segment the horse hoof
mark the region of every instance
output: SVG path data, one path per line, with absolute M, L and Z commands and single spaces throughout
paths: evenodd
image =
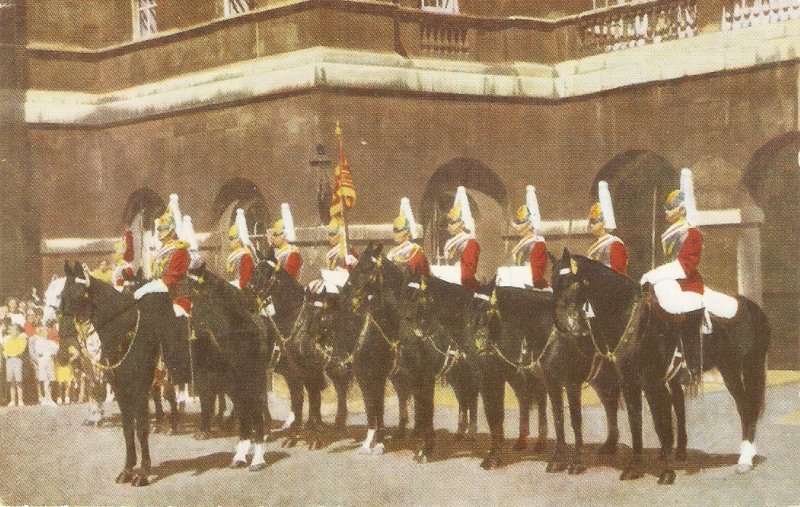
M 676 475 L 674 470 L 664 470 L 659 477 L 658 484 L 663 485 L 672 485 L 675 481 Z
M 514 444 L 512 448 L 514 451 L 522 451 L 527 449 L 528 447 L 527 438 L 521 437 L 514 443 Z
M 253 464 L 249 467 L 249 471 L 252 472 L 257 472 L 263 470 L 268 466 L 265 462 L 260 462 L 262 463 Z
M 128 470 L 124 470 L 118 475 L 116 479 L 116 483 L 121 484 L 131 482 L 133 478 L 133 476 L 132 472 Z
M 371 448 L 363 446 L 359 446 L 357 453 L 359 455 L 370 455 L 373 453 L 372 452 Z
M 282 447 L 287 448 L 292 448 L 296 446 L 297 444 L 297 438 L 295 437 L 287 437 L 282 444 Z
M 500 465 L 500 459 L 494 454 L 490 454 L 481 462 L 480 466 L 485 470 L 497 469 Z
M 628 480 L 635 480 L 643 477 L 645 475 L 638 466 L 629 466 L 623 471 L 619 479 L 623 481 Z
M 753 470 L 753 466 L 754 465 L 745 463 L 743 464 L 738 464 L 736 469 L 736 473 L 741 474 L 745 474 Z
M 597 455 L 615 455 L 617 451 L 617 443 L 606 442 L 598 448 Z
M 322 445 L 321 441 L 318 439 L 314 439 L 309 445 L 309 450 L 317 450 L 321 449 Z
M 231 463 L 230 468 L 234 469 L 246 467 L 247 466 L 247 462 L 242 460 L 238 460 L 234 459 Z
M 371 455 L 383 455 L 385 452 L 385 447 L 383 443 L 379 443 L 374 446 L 371 450 Z
M 552 459 L 547 465 L 545 471 L 548 473 L 557 473 L 562 472 L 567 469 L 567 464 L 562 461 L 556 459 Z
M 131 483 L 131 485 L 135 487 L 139 487 L 148 486 L 149 484 L 149 480 L 146 474 L 137 474 L 133 479 Z
M 586 468 L 584 464 L 579 462 L 571 463 L 567 470 L 569 475 L 577 475 L 581 474 L 585 472 Z
M 194 434 L 194 439 L 202 441 L 202 440 L 206 440 L 210 438 L 210 436 L 209 432 L 202 430 Z

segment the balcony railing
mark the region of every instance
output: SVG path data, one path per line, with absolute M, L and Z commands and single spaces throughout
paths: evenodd
M 800 0 L 736 0 L 728 3 L 723 9 L 721 19 L 721 31 L 737 30 L 762 25 L 776 23 L 793 19 L 800 19 Z
M 580 25 L 581 43 L 581 51 L 584 55 L 615 51 L 671 40 L 692 37 L 698 33 L 696 0 L 674 0 L 667 2 L 635 3 L 621 5 L 581 17 Z
M 445 23 L 439 20 L 420 23 L 420 48 L 423 54 L 427 56 L 454 59 L 468 59 L 470 50 L 469 33 L 467 28 L 462 25 Z

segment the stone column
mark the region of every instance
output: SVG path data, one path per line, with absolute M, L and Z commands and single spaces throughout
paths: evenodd
M 762 283 L 761 248 L 760 227 L 764 219 L 764 215 L 760 208 L 751 205 L 741 208 L 742 220 L 742 227 L 739 231 L 737 249 L 737 270 L 738 290 L 739 294 L 744 295 L 761 306 L 763 290 Z

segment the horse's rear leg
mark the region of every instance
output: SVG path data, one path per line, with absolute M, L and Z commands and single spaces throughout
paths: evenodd
M 687 458 L 687 448 L 688 442 L 686 422 L 686 416 L 685 395 L 681 383 L 679 379 L 672 379 L 669 384 L 673 410 L 675 414 L 676 441 L 675 458 L 680 461 L 685 461 Z
M 317 450 L 322 447 L 322 443 L 321 432 L 322 428 L 321 405 L 321 385 L 317 382 L 308 382 L 307 387 L 309 402 L 309 415 L 308 422 L 306 426 L 309 434 L 309 450 Z
M 154 403 L 155 415 L 155 420 L 157 424 L 156 429 L 158 432 L 158 426 L 163 420 L 164 413 L 163 409 L 161 391 L 161 386 L 155 382 L 151 388 L 151 396 Z
M 346 427 L 348 414 L 347 399 L 347 392 L 349 383 L 345 380 L 337 379 L 333 381 L 337 397 L 337 411 L 335 419 L 335 429 L 338 431 L 344 431 Z
M 252 414 L 250 408 L 246 406 L 244 395 L 238 394 L 233 398 L 234 407 L 239 423 L 239 440 L 236 446 L 234 455 L 231 462 L 230 468 L 241 468 L 247 466 L 247 456 L 251 448 L 251 428 Z M 243 386 L 237 386 L 236 389 L 243 389 Z
M 168 433 L 177 435 L 181 409 L 176 397 L 175 391 L 170 384 L 169 388 L 165 389 L 165 397 L 170 406 L 170 429 Z
M 527 441 L 530 433 L 530 415 L 532 403 L 532 398 L 531 393 L 527 387 L 521 381 L 517 380 L 511 384 L 518 401 L 519 407 L 519 434 L 517 439 L 513 446 L 513 450 L 520 451 L 527 449 L 528 445 Z
M 416 420 L 415 429 L 419 428 L 421 434 L 423 438 L 422 446 L 417 452 L 415 458 L 419 463 L 426 463 L 430 458 L 434 449 L 435 443 L 434 414 L 435 378 L 422 380 L 418 386 L 415 398 L 415 418 Z
M 673 459 L 674 434 L 672 423 L 672 398 L 665 384 L 653 384 L 646 386 L 644 390 L 653 419 L 655 429 L 661 445 L 660 458 L 662 462 L 662 471 L 659 476 L 658 483 L 668 485 L 673 484 L 675 480 L 675 475 Z
M 217 395 L 213 392 L 200 392 L 200 406 L 201 410 L 200 419 L 201 424 L 200 429 L 194 436 L 195 439 L 200 440 L 204 440 L 210 437 L 211 431 L 211 422 L 214 411 L 214 401 Z
M 757 453 L 753 442 L 755 435 L 755 428 L 758 416 L 758 407 L 754 410 L 750 406 L 744 384 L 742 378 L 741 371 L 738 367 L 731 364 L 725 364 L 717 366 L 722 375 L 726 386 L 734 399 L 741 422 L 742 434 L 742 442 L 740 448 L 740 456 L 738 462 L 737 471 L 741 473 L 750 471 L 753 467 L 753 459 Z
M 299 433 L 302 428 L 304 397 L 304 388 L 302 382 L 296 379 L 289 380 L 287 377 L 287 383 L 290 391 L 291 411 L 281 430 L 289 431 L 287 437 L 282 446 L 289 447 L 294 447 L 297 443 Z
M 252 432 L 252 446 L 253 456 L 249 471 L 256 472 L 264 469 L 267 465 L 264 458 L 265 453 L 263 448 L 264 436 L 264 426 L 262 398 L 266 399 L 266 391 L 265 386 L 260 386 L 253 389 L 257 394 L 252 396 L 249 404 L 251 416 Z
M 504 437 L 504 396 L 505 380 L 501 372 L 501 366 L 494 360 L 484 358 L 483 370 L 484 374 L 484 380 L 481 386 L 481 393 L 484 404 L 484 409 L 491 436 L 490 448 L 487 456 L 481 463 L 481 468 L 490 469 L 500 466 Z
M 618 413 L 620 390 L 618 382 L 616 378 L 605 378 L 601 376 L 605 373 L 601 372 L 597 382 L 593 386 L 600 399 L 605 411 L 607 422 L 607 438 L 597 451 L 599 455 L 606 455 L 615 454 L 617 450 L 619 438 L 618 419 Z M 611 370 L 611 368 L 605 368 L 606 371 Z

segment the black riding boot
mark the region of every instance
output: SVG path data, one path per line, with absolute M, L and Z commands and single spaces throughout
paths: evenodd
M 685 314 L 685 319 L 680 326 L 680 336 L 684 351 L 684 355 L 686 362 L 689 375 L 689 382 L 698 382 L 702 373 L 701 327 L 704 310 L 701 309 Z

